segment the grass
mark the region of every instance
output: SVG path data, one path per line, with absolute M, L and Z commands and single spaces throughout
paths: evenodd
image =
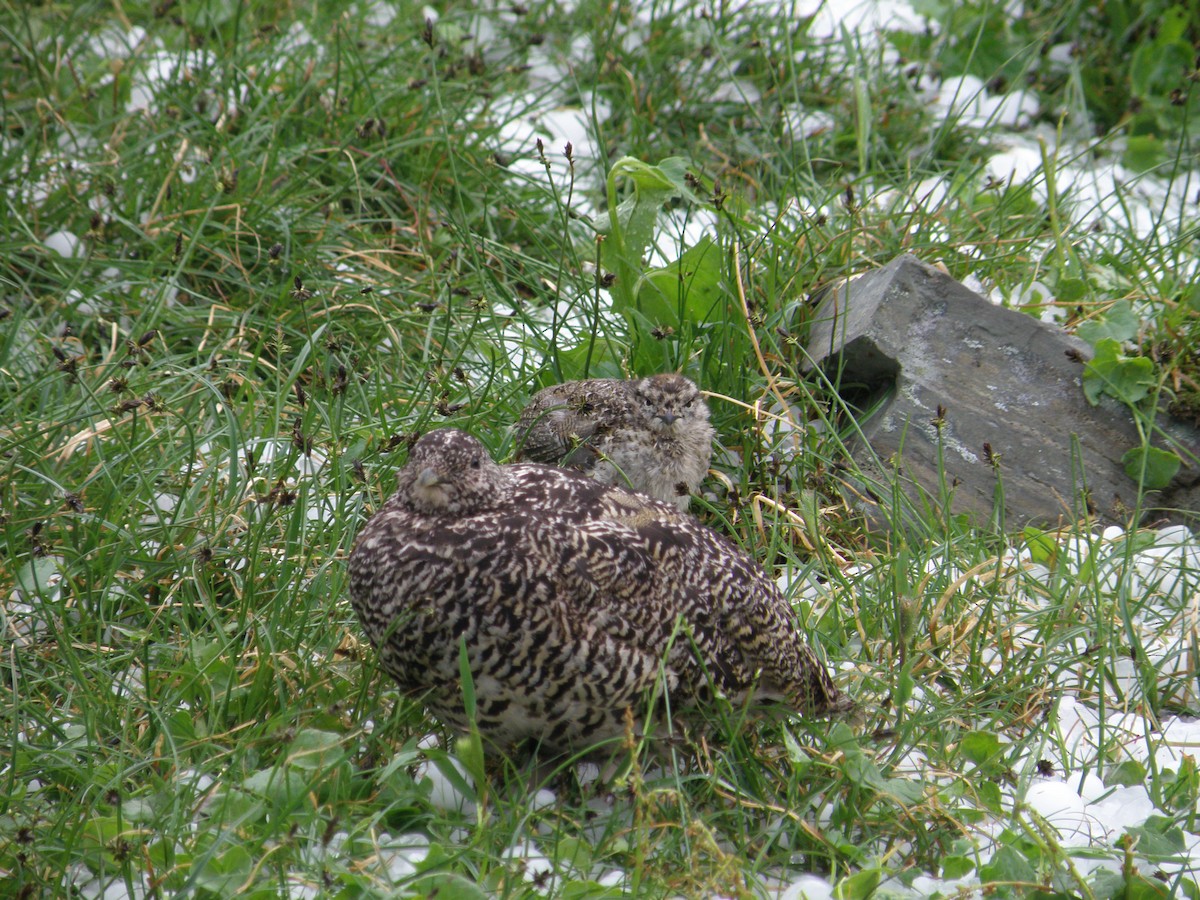
M 1168 557 L 1168 580 L 1142 567 L 1149 540 L 1134 532 L 1100 539 L 1085 522 L 1051 535 L 1004 536 L 931 515 L 923 537 L 870 542 L 835 496 L 848 424 L 831 389 L 803 371 L 808 293 L 906 251 L 1017 296 L 1037 280 L 1052 289 L 1071 325 L 1127 299 L 1146 322 L 1139 348 L 1181 398 L 1196 387 L 1195 215 L 1163 203 L 1175 237 L 1087 229 L 1099 216 L 1061 183 L 1052 216 L 1032 186 L 987 178 L 987 132 L 932 115 L 920 89 L 934 75 L 970 74 L 1036 90 L 1045 128 L 1100 123 L 1091 149 L 1189 178 L 1191 83 L 1179 105 L 1161 100 L 1171 73 L 1148 62 L 1186 39 L 1110 3 L 1108 20 L 1060 4 L 1000 22 L 972 3 L 950 13 L 937 35 L 893 34 L 878 47 L 851 34 L 825 39 L 803 17 L 692 6 L 646 13 L 585 1 L 572 13 L 541 1 L 474 16 L 464 4 L 427 25 L 419 5 L 397 4 L 388 23 L 367 20 L 367 2 L 0 4 L 4 222 L 0 307 L 0 594 L 4 598 L 0 770 L 0 888 L 12 897 L 60 896 L 68 885 L 140 896 L 392 896 L 750 895 L 815 872 L 855 897 L 937 876 L 974 878 L 999 896 L 1157 896 L 1160 889 L 1196 894 L 1196 872 L 1172 866 L 1195 824 L 1200 782 L 1192 756 L 1170 766 L 1130 760 L 1127 727 L 1196 708 L 1193 556 Z M 863 722 L 735 726 L 688 765 L 658 769 L 640 747 L 612 797 L 571 777 L 552 805 L 530 801 L 519 771 L 493 785 L 463 781 L 452 735 L 436 748 L 420 742 L 435 727 L 378 672 L 347 603 L 344 559 L 363 520 L 387 495 L 412 435 L 446 423 L 469 428 L 501 455 L 511 449 L 504 429 L 537 384 L 653 366 L 688 371 L 708 390 L 725 453 L 701 516 L 789 576 L 812 637 L 867 708 Z M 709 217 L 720 257 L 714 306 L 665 335 L 603 307 L 597 287 L 604 170 L 617 159 L 686 159 L 698 196 L 671 214 Z M 1047 770 L 1145 788 L 1157 812 L 1093 872 L 1023 800 Z M 604 159 L 571 163 L 561 146 L 505 145 L 506 126 L 578 104 Z M 814 422 L 801 453 L 745 406 L 782 397 Z M 1102 744 L 1081 756 L 1053 712 L 1063 695 L 1096 712 Z M 1042 54 L 1086 19 L 1076 61 L 1056 70 Z M 1129 118 L 1111 117 L 1126 75 L 1150 91 Z M 465 811 L 444 808 L 447 784 L 473 802 Z M 565 80 L 545 81 L 545 64 L 570 62 Z M 1047 150 L 1061 167 L 1066 141 Z

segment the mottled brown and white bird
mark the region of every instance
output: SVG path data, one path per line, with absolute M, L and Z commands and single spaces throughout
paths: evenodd
M 460 430 L 442 428 L 418 440 L 398 478 L 398 489 L 361 530 L 349 560 L 351 600 L 383 667 L 408 695 L 420 696 L 436 718 L 455 729 L 467 729 L 460 672 L 460 641 L 466 646 L 476 698 L 478 725 L 483 736 L 505 750 L 531 742 L 553 752 L 578 749 L 623 733 L 626 708 L 641 716 L 649 690 L 666 687 L 673 712 L 703 703 L 715 687 L 734 701 L 772 699 L 810 716 L 845 711 L 852 706 L 797 632 L 792 609 L 763 569 L 725 539 L 673 506 L 616 486 L 600 484 L 575 471 L 536 464 L 497 465 L 479 441 Z
M 687 511 L 690 499 L 708 470 L 715 431 L 709 422 L 709 410 L 695 383 L 682 375 L 666 373 L 633 380 L 599 379 L 568 382 L 548 387 L 535 394 L 520 416 L 517 426 L 517 459 L 568 466 L 584 472 L 599 482 L 626 485 Z

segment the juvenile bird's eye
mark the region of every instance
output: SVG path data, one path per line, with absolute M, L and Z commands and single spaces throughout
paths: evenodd
M 479 469 L 482 463 L 480 458 L 476 457 L 471 460 L 470 467 L 473 469 Z

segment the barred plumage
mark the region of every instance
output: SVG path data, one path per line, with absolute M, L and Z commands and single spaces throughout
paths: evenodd
M 420 694 L 434 716 L 458 730 L 466 728 L 459 664 L 459 641 L 466 643 L 477 701 L 477 721 L 484 736 L 505 748 L 530 739 L 553 751 L 582 747 L 622 732 L 625 708 L 642 711 L 644 694 L 663 677 L 675 710 L 706 699 L 711 685 L 738 700 L 756 686 L 756 697 L 779 700 L 809 715 L 840 711 L 851 706 L 795 629 L 792 610 L 767 574 L 735 546 L 673 506 L 615 486 L 600 484 L 574 471 L 535 464 L 497 465 L 475 438 L 452 428 L 427 433 L 414 447 L 398 478 L 398 490 L 363 527 L 349 561 L 352 603 L 387 672 L 410 694 Z
M 666 373 L 635 380 L 599 379 L 569 382 L 551 386 L 536 393 L 522 413 L 517 424 L 517 459 L 563 465 L 583 471 L 600 482 L 627 485 L 687 511 L 691 497 L 706 474 L 711 457 L 714 431 L 709 422 L 709 409 L 694 383 L 682 375 Z

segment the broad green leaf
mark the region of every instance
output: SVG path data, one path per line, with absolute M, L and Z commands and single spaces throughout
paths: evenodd
M 300 770 L 284 765 L 279 767 L 259 770 L 244 780 L 242 786 L 245 791 L 263 798 L 272 806 L 278 809 L 292 808 L 302 802 L 309 792 L 310 784 L 308 775 Z
M 1154 447 L 1132 448 L 1122 456 L 1125 474 L 1148 490 L 1161 490 L 1168 486 L 1179 470 L 1182 462 L 1177 455 L 1169 451 Z
M 905 805 L 915 805 L 925 799 L 925 790 L 921 783 L 907 778 L 890 778 L 885 779 L 881 787 L 882 792 L 886 794 L 894 800 Z
M 1131 87 L 1135 95 L 1143 100 L 1150 99 L 1181 83 L 1180 73 L 1188 71 L 1193 66 L 1194 50 L 1184 36 L 1189 25 L 1188 14 L 1181 6 L 1175 5 L 1164 11 L 1155 24 L 1155 38 L 1151 41 L 1143 41 L 1139 43 L 1130 58 L 1129 75 Z
M 410 781 L 407 770 L 413 766 L 421 757 L 421 753 L 413 747 L 405 746 L 394 755 L 387 765 L 376 773 L 375 780 L 381 784 L 399 775 L 402 782 L 406 783 Z
M 1003 797 L 999 785 L 989 780 L 975 781 L 975 790 L 978 801 L 987 809 L 997 815 L 1003 815 Z
M 991 882 L 1015 882 L 1029 884 L 1037 881 L 1037 873 L 1024 855 L 1011 846 L 1000 846 L 987 864 L 980 867 L 979 874 L 981 880 L 985 885 Z
M 115 816 L 95 816 L 87 820 L 82 831 L 81 849 L 89 866 L 98 871 L 113 864 L 112 849 L 122 834 L 122 827 Z
M 257 821 L 265 815 L 266 809 L 262 801 L 247 791 L 237 787 L 232 787 L 215 794 L 207 808 L 210 819 L 214 821 L 241 824 Z
M 1106 393 L 1130 405 L 1135 405 L 1151 393 L 1156 386 L 1153 363 L 1145 357 L 1127 357 L 1120 354 L 1118 342 L 1109 338 L 1098 341 L 1095 356 L 1085 366 L 1083 382 L 1086 397 L 1093 405 L 1097 404 L 1102 393 Z
M 1143 825 L 1128 828 L 1127 833 L 1135 838 L 1137 854 L 1156 859 L 1172 858 L 1184 854 L 1186 850 L 1186 842 L 1182 829 L 1175 825 L 1171 819 L 1156 815 L 1148 818 Z
M 845 757 L 842 763 L 842 771 L 850 782 L 862 787 L 867 787 L 877 790 L 883 790 L 885 779 L 875 763 L 860 752 Z
M 1032 561 L 1044 565 L 1051 565 L 1057 556 L 1058 550 L 1058 543 L 1051 535 L 1039 529 L 1029 526 L 1022 530 L 1022 536 L 1029 550 Z
M 477 885 L 463 876 L 455 873 L 434 873 L 421 878 L 413 882 L 413 888 L 419 888 L 420 896 L 435 897 L 439 900 L 487 900 L 488 894 Z
M 1172 773 L 1168 772 L 1163 785 L 1163 794 L 1166 804 L 1173 809 L 1184 810 L 1195 809 L 1200 795 L 1200 771 L 1197 767 L 1195 757 L 1185 754 L 1182 758 L 1178 771 Z
M 726 295 L 721 286 L 722 270 L 721 250 L 707 234 L 670 266 L 648 272 L 638 290 L 637 303 L 639 310 L 657 324 L 680 329 L 684 320 L 699 324 L 709 320 L 714 310 L 719 308 Z
M 998 736 L 991 732 L 981 731 L 972 731 L 963 736 L 959 744 L 960 752 L 978 766 L 982 766 L 1000 753 L 1002 746 Z
M 1158 167 L 1166 158 L 1166 150 L 1162 142 L 1156 134 L 1140 134 L 1127 137 L 1126 145 L 1122 158 L 1122 164 L 1134 172 L 1143 173 Z
M 1095 900 L 1113 900 L 1124 896 L 1125 878 L 1121 872 L 1098 868 L 1089 886 Z
M 1128 301 L 1122 300 L 1114 304 L 1102 317 L 1084 322 L 1077 327 L 1076 334 L 1094 347 L 1101 339 L 1110 338 L 1118 342 L 1129 341 L 1136 337 L 1141 324 Z
M 1125 885 L 1124 892 L 1122 896 L 1123 900 L 1164 900 L 1169 897 L 1179 896 L 1169 889 L 1167 884 L 1151 880 L 1136 872 L 1130 876 Z
M 633 371 L 641 373 L 663 371 L 673 368 L 670 361 L 671 344 L 657 337 L 655 332 L 660 326 L 634 308 L 625 312 L 625 316 L 635 337 L 633 350 L 630 361 Z
M 1147 776 L 1147 770 L 1140 762 L 1130 759 L 1123 762 L 1109 770 L 1105 778 L 1105 783 L 1110 786 L 1119 786 L 1126 787 L 1144 784 Z
M 643 269 L 643 258 L 652 240 L 659 213 L 666 201 L 679 197 L 698 203 L 704 203 L 687 185 L 687 162 L 681 158 L 666 158 L 656 166 L 631 157 L 622 157 L 610 168 L 606 184 L 609 218 L 605 228 L 607 235 L 601 247 L 601 259 L 604 269 L 617 277 L 610 289 L 617 309 L 634 308 Z M 623 179 L 633 183 L 633 192 L 618 204 L 618 187 Z
M 1083 376 L 1083 387 L 1086 398 L 1091 405 L 1097 405 L 1101 396 L 1105 391 L 1109 375 L 1118 364 L 1119 344 L 1109 337 L 1096 342 L 1094 357 L 1086 364 Z
M 945 856 L 941 861 L 941 878 L 949 880 L 962 878 L 970 874 L 975 868 L 975 862 L 966 856 Z
M 195 877 L 195 883 L 199 889 L 213 892 L 216 896 L 227 897 L 236 896 L 238 888 L 248 881 L 257 862 L 249 850 L 243 844 L 233 844 L 217 856 L 208 857 L 202 864 L 198 857 L 194 864 L 202 867 Z
M 1187 12 L 1181 4 L 1175 4 L 1165 10 L 1158 21 L 1155 36 L 1155 43 L 1160 46 L 1174 43 L 1184 39 L 1190 22 Z
M 876 866 L 858 872 L 839 881 L 834 889 L 834 896 L 843 900 L 866 900 L 874 894 L 881 880 L 881 872 Z
M 567 866 L 579 873 L 586 873 L 591 870 L 592 862 L 592 847 L 584 841 L 574 837 L 564 837 L 556 845 L 554 858 L 559 867 Z
M 346 749 L 341 744 L 341 735 L 316 729 L 304 729 L 299 732 L 289 748 L 287 756 L 287 764 L 303 771 L 314 772 L 331 769 L 347 757 Z
M 1055 282 L 1055 293 L 1058 301 L 1064 303 L 1074 303 L 1079 301 L 1087 294 L 1088 286 L 1084 279 L 1075 277 L 1062 277 Z
M 789 729 L 784 728 L 782 733 L 784 749 L 788 759 L 798 771 L 804 771 L 811 763 L 811 756 L 800 745 Z
M 589 378 L 621 378 L 626 377 L 620 364 L 620 356 L 626 352 L 627 348 L 617 344 L 606 337 L 598 337 L 594 340 L 586 340 L 576 346 L 557 352 L 557 362 L 564 381 L 577 380 Z M 559 382 L 548 367 L 536 387 L 543 388 Z
M 609 207 L 608 235 L 601 248 L 602 261 L 605 268 L 617 277 L 611 289 L 615 300 L 632 305 L 641 271 L 643 257 L 650 243 L 660 210 L 665 203 L 680 193 L 674 181 L 664 169 L 631 157 L 624 157 L 612 165 L 607 180 L 607 192 Z M 618 184 L 621 179 L 629 179 L 634 185 L 633 193 L 618 204 Z

